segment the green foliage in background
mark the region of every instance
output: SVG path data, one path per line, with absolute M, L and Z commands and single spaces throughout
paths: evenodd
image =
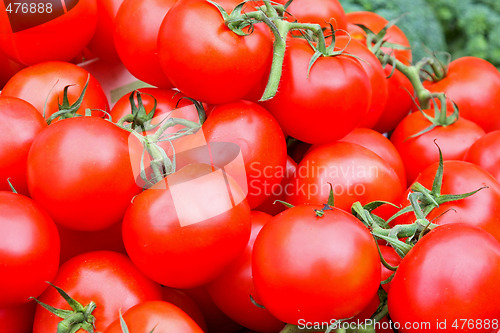
M 431 6 L 424 0 L 339 0 L 346 12 L 361 11 L 370 11 L 375 12 L 388 20 L 393 20 L 405 14 L 397 24 L 401 28 L 408 38 L 413 51 L 413 56 L 415 62 L 423 57 L 428 55 L 425 50 L 424 46 L 433 51 L 446 51 L 447 49 L 443 30 Z M 427 0 L 431 3 L 435 0 Z M 454 2 L 459 2 L 463 0 L 457 0 Z
M 499 68 L 500 64 L 500 0 L 426 0 L 434 10 L 444 29 L 449 51 L 452 55 L 453 59 L 466 55 L 480 57 L 489 61 Z

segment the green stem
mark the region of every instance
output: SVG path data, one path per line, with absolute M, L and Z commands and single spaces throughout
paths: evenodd
M 323 332 L 323 330 L 313 329 L 299 328 L 298 326 L 290 324 L 288 324 L 278 333 L 306 333 L 319 332 Z

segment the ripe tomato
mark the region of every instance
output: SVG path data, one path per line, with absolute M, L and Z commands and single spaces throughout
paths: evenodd
M 474 194 L 466 198 L 441 204 L 433 210 L 427 217 L 432 222 L 439 225 L 458 223 L 462 223 L 481 228 L 493 235 L 496 239 L 500 241 L 500 184 L 486 171 L 480 167 L 468 162 L 453 160 L 444 161 L 444 169 L 441 192 L 443 194 L 461 194 L 477 190 L 482 187 L 487 187 Z M 438 165 L 438 163 L 434 163 L 423 171 L 415 180 L 430 190 L 432 186 Z M 414 214 L 407 214 L 403 217 L 395 220 L 395 223 L 412 223 L 415 219 Z M 409 191 L 408 189 L 402 197 L 402 206 L 408 206 L 410 204 L 407 198 Z
M 405 333 L 416 332 L 496 332 L 499 324 L 500 312 L 500 244 L 492 236 L 480 229 L 462 224 L 439 226 L 424 236 L 402 260 L 394 277 L 388 296 L 389 312 L 392 320 L 400 325 L 399 332 Z M 426 327 L 417 326 L 427 322 Z M 496 321 L 496 326 L 491 325 Z
M 384 110 L 377 123 L 373 128 L 382 133 L 391 131 L 409 112 L 413 103 L 411 96 L 413 95 L 413 88 L 409 80 L 399 71 L 393 71 L 392 65 L 386 65 L 384 69 L 386 76 L 392 75 L 387 79 L 388 89 L 388 94 L 387 103 Z M 390 21 L 375 13 L 367 11 L 359 11 L 346 14 L 348 22 L 347 30 L 352 38 L 366 43 L 366 37 L 364 31 L 356 24 L 362 24 L 371 30 L 375 33 L 379 33 Z M 388 28 L 384 39 L 385 41 L 403 46 L 409 48 L 400 50 L 383 47 L 384 52 L 393 54 L 397 59 L 407 65 L 411 64 L 412 60 L 412 54 L 409 42 L 403 31 L 395 25 Z
M 443 92 L 458 106 L 461 116 L 478 124 L 487 132 L 500 129 L 500 115 L 497 111 L 500 106 L 500 74 L 496 68 L 490 63 L 485 60 L 474 57 L 464 57 L 453 60 L 449 65 L 447 73 L 443 79 L 437 82 L 424 81 L 424 85 L 430 92 Z
M 29 302 L 21 305 L 9 307 L 0 308 L 0 325 L 5 332 L 14 333 L 32 333 L 32 329 L 36 305 L 36 302 L 33 300 Z
M 297 167 L 297 163 L 289 156 L 287 156 L 286 167 L 282 181 L 271 188 L 271 196 L 266 199 L 263 203 L 256 208 L 256 210 L 261 211 L 274 216 L 286 209 L 286 206 L 280 203 L 277 203 L 276 200 L 286 201 L 287 193 L 292 186 L 292 181 Z
M 182 290 L 163 286 L 162 288 L 163 296 L 163 300 L 176 306 L 186 313 L 189 317 L 193 319 L 204 332 L 208 331 L 207 330 L 207 325 L 203 314 L 199 306 L 195 300 Z
M 0 90 L 3 90 L 2 89 L 6 83 L 12 76 L 25 67 L 26 66 L 15 62 L 9 58 L 2 52 L 0 50 Z
M 439 152 L 434 143 L 439 145 L 444 160 L 461 160 L 470 146 L 478 139 L 485 134 L 484 130 L 478 125 L 470 121 L 460 117 L 455 123 L 447 126 L 437 126 L 431 130 L 415 137 L 411 137 L 432 125 L 421 112 L 415 112 L 406 116 L 398 125 L 394 130 L 390 138 L 391 141 L 399 152 L 405 167 L 407 179 L 407 183 L 411 184 L 421 171 L 430 165 L 439 161 Z
M 121 231 L 122 227 L 121 223 L 117 223 L 103 230 L 93 231 L 87 231 L 73 230 L 57 225 L 61 241 L 61 262 L 63 263 L 77 255 L 92 251 L 105 250 L 127 254 L 123 243 Z
M 28 153 L 34 139 L 43 128 L 47 125 L 44 119 L 41 115 L 32 105 L 25 101 L 14 97 L 7 97 L 0 94 L 0 190 L 5 191 L 10 191 L 10 187 L 7 181 L 8 178 L 18 193 L 27 195 L 28 191 L 26 177 L 26 166 Z
M 383 200 L 391 202 L 398 202 L 403 190 L 400 180 L 392 167 L 378 155 L 368 149 L 353 143 L 340 141 L 315 147 L 306 155 L 298 165 L 287 201 L 293 205 L 304 204 L 321 204 L 327 202 L 329 197 L 331 183 L 336 207 L 349 211 L 354 202 L 359 201 L 364 204 L 377 200 Z
M 133 306 L 146 301 L 161 300 L 162 295 L 161 286 L 150 280 L 139 271 L 125 255 L 109 251 L 94 251 L 77 256 L 62 264 L 53 284 L 62 289 L 71 297 L 84 306 L 93 301 L 97 305 L 93 314 L 96 318 L 95 323 L 96 331 L 103 331 L 114 321 L 119 317 L 119 311 L 125 312 Z M 40 306 L 37 306 L 33 329 L 33 333 L 57 332 L 57 325 L 62 319 Z M 59 309 L 72 309 L 53 287 L 49 287 L 40 297 L 40 301 Z
M 166 15 L 161 25 L 158 37 L 158 51 L 162 68 L 174 86 L 187 95 L 197 100 L 211 104 L 218 104 L 236 101 L 242 99 L 268 75 L 272 59 L 272 39 L 269 31 L 257 27 L 249 36 L 239 36 L 227 28 L 220 12 L 214 5 L 202 0 L 181 0 L 176 3 Z
M 152 85 L 163 88 L 168 88 L 173 86 L 161 69 L 160 60 L 158 54 L 158 35 L 160 26 L 166 14 L 178 0 L 147 0 L 143 1 L 129 0 L 124 0 L 117 12 L 115 20 L 114 31 L 114 41 L 117 53 L 125 66 L 134 76 L 143 81 Z
M 87 46 L 90 51 L 101 59 L 107 62 L 120 62 L 114 43 L 114 39 L 113 35 L 114 31 L 114 21 L 119 8 L 123 0 L 97 0 L 97 20 L 96 31 Z
M 384 70 L 380 62 L 374 54 L 362 43 L 346 36 L 337 36 L 335 40 L 335 46 L 342 49 L 345 48 L 345 53 L 358 57 L 370 80 L 372 91 L 372 96 L 370 108 L 363 118 L 359 126 L 360 127 L 372 128 L 377 123 L 383 112 L 387 102 L 388 92 L 388 84 Z
M 358 11 L 356 12 L 351 12 L 346 14 L 348 26 L 347 29 L 352 38 L 359 40 L 366 41 L 366 34 L 361 28 L 356 25 L 360 24 L 363 25 L 376 34 L 380 32 L 389 22 L 388 20 L 376 13 L 368 11 Z M 409 41 L 404 33 L 397 25 L 392 25 L 385 33 L 384 40 L 389 43 L 398 44 L 406 49 L 392 49 L 389 47 L 383 47 L 382 50 L 386 53 L 392 54 L 400 61 L 408 65 L 412 63 L 412 54 Z
M 0 307 L 19 305 L 28 302 L 29 297 L 38 297 L 48 286 L 46 281 L 52 281 L 56 275 L 59 264 L 60 244 L 59 236 L 56 226 L 49 216 L 32 200 L 22 195 L 9 192 L 0 191 L 0 259 L 2 263 L 0 267 Z
M 20 63 L 31 65 L 41 62 L 51 60 L 69 61 L 83 50 L 94 34 L 97 22 L 97 11 L 96 0 L 65 0 L 63 1 L 30 1 L 26 2 L 4 1 L 0 3 L 0 49 L 11 58 Z
M 150 301 L 135 305 L 123 314 L 123 318 L 130 332 L 138 333 L 163 332 L 201 333 L 204 332 L 188 315 L 176 306 L 170 303 L 163 301 Z M 122 333 L 120 319 L 116 319 L 103 333 Z
M 366 128 L 357 128 L 338 141 L 349 142 L 360 145 L 374 152 L 384 160 L 393 168 L 401 182 L 403 190 L 407 187 L 406 182 L 406 174 L 402 159 L 399 153 L 390 140 L 385 137 L 385 136 L 374 130 Z
M 284 61 L 284 68 L 278 91 L 275 97 L 263 104 L 273 114 L 282 127 L 284 132 L 297 139 L 309 143 L 325 143 L 332 142 L 344 136 L 358 126 L 367 112 L 371 103 L 371 85 L 368 76 L 359 61 L 351 57 L 343 55 L 331 57 L 320 57 L 313 65 L 308 76 L 308 65 L 315 52 L 304 39 L 290 39 L 287 44 L 287 50 Z
M 347 25 L 347 18 L 341 3 L 337 0 L 294 0 L 286 10 L 291 14 L 293 18 L 302 23 L 316 23 L 328 29 L 330 28 L 328 23 L 331 23 L 335 29 L 346 29 Z
M 65 86 L 71 86 L 68 90 L 68 99 L 70 104 L 73 104 L 80 96 L 88 78 L 89 82 L 83 101 L 78 111 L 79 114 L 85 114 L 85 109 L 96 109 L 108 111 L 109 107 L 106 96 L 98 81 L 84 69 L 76 65 L 70 63 L 57 61 L 50 61 L 27 67 L 15 74 L 6 84 L 2 92 L 2 96 L 11 96 L 20 98 L 30 103 L 42 114 L 47 118 L 51 115 L 59 110 L 58 103 L 63 104 L 63 91 Z M 94 112 L 100 116 L 103 112 Z
M 470 146 L 464 157 L 464 160 L 478 165 L 493 175 L 496 180 L 500 182 L 500 130 L 496 130 L 488 133 L 480 138 Z
M 121 129 L 109 121 L 95 117 L 78 117 L 59 121 L 49 126 L 36 137 L 28 156 L 28 186 L 31 196 L 46 210 L 56 223 L 71 229 L 90 231 L 101 230 L 121 221 L 132 198 L 141 191 L 133 176 L 128 144 L 129 133 Z
M 165 178 L 162 182 L 136 196 L 127 211 L 123 223 L 123 238 L 126 250 L 135 265 L 150 278 L 166 286 L 178 288 L 194 287 L 210 282 L 231 262 L 240 255 L 248 241 L 251 229 L 250 210 L 244 194 L 235 181 L 220 169 L 213 171 L 211 165 L 191 164 Z M 151 265 L 152 262 L 163 262 L 167 264 Z
M 231 318 L 243 326 L 261 332 L 267 332 L 272 333 L 280 331 L 284 327 L 284 323 L 276 319 L 265 309 L 260 308 L 251 302 L 250 295 L 259 303 L 252 280 L 252 251 L 255 240 L 262 227 L 272 219 L 272 216 L 262 212 L 252 211 L 252 231 L 250 239 L 245 250 L 239 258 L 235 261 L 215 280 L 207 286 L 209 292 L 212 299 L 219 308 Z
M 376 294 L 380 281 L 380 261 L 375 242 L 368 229 L 352 215 L 338 208 L 325 209 L 322 218 L 316 215 L 315 209 L 320 210 L 324 206 L 316 205 L 299 205 L 285 211 L 276 216 L 262 228 L 255 241 L 252 258 L 252 270 L 254 283 L 258 297 L 267 310 L 278 319 L 296 325 L 300 319 L 310 322 L 328 322 L 332 320 L 352 317 L 365 308 Z
M 271 196 L 273 187 L 280 183 L 284 176 L 287 152 L 285 137 L 278 123 L 270 113 L 261 106 L 252 102 L 241 101 L 215 106 L 201 129 L 209 145 L 228 142 L 237 144 L 241 150 L 246 174 L 246 183 L 241 186 L 248 189 L 248 202 L 251 208 L 255 208 L 263 202 L 267 197 Z M 211 154 L 227 154 L 226 150 L 218 152 L 214 148 Z M 212 160 L 221 160 L 222 156 L 212 156 Z

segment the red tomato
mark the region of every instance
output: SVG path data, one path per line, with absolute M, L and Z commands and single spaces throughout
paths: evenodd
M 53 284 L 62 289 L 71 297 L 84 306 L 92 301 L 96 303 L 96 310 L 92 313 L 96 318 L 95 323 L 96 331 L 103 331 L 114 321 L 119 317 L 119 311 L 125 312 L 133 306 L 146 301 L 161 300 L 162 295 L 161 286 L 150 280 L 140 272 L 125 255 L 109 251 L 94 251 L 77 256 L 62 264 Z M 57 324 L 62 320 L 39 305 L 36 310 L 33 333 L 57 332 Z M 49 287 L 40 297 L 40 301 L 59 309 L 72 309 L 53 287 Z
M 9 58 L 2 52 L 0 50 L 0 90 L 3 90 L 2 89 L 6 83 L 12 76 L 25 67 L 26 66 L 15 62 Z
M 56 226 L 49 216 L 32 200 L 20 194 L 0 191 L 0 256 L 2 264 L 0 266 L 0 307 L 19 305 L 28 302 L 29 297 L 38 297 L 48 286 L 47 281 L 52 281 L 56 275 L 59 264 L 60 242 Z
M 348 25 L 347 30 L 351 35 L 352 38 L 364 41 L 366 40 L 366 36 L 363 30 L 356 25 L 362 24 L 376 34 L 380 32 L 389 22 L 388 20 L 376 13 L 368 11 L 358 11 L 356 12 L 351 12 L 346 14 Z M 392 49 L 384 46 L 382 49 L 385 53 L 391 53 L 400 61 L 408 65 L 412 63 L 412 54 L 409 41 L 404 33 L 397 25 L 392 25 L 385 33 L 384 40 L 390 43 L 397 44 L 408 49 Z
M 256 103 L 242 101 L 215 106 L 207 120 L 203 125 L 202 130 L 208 143 L 215 148 L 214 144 L 228 142 L 237 144 L 241 150 L 246 174 L 246 183 L 241 186 L 248 189 L 248 202 L 251 208 L 255 208 L 263 202 L 268 197 L 272 195 L 272 189 L 280 183 L 284 176 L 287 152 L 285 137 L 278 123 L 268 111 Z M 226 149 L 220 152 L 213 149 L 211 154 L 219 154 L 219 156 L 212 156 L 212 160 L 224 159 L 222 155 L 227 153 Z
M 256 208 L 256 210 L 261 211 L 274 216 L 281 212 L 287 208 L 282 204 L 275 201 L 277 200 L 286 201 L 287 191 L 293 186 L 292 183 L 293 177 L 296 171 L 297 163 L 289 156 L 287 156 L 286 166 L 286 170 L 284 172 L 284 176 L 280 184 L 275 185 L 271 190 L 271 196 L 266 199 L 263 203 Z
M 385 69 L 385 75 L 390 76 L 387 81 L 388 87 L 388 94 L 387 103 L 383 112 L 377 123 L 373 128 L 382 133 L 391 131 L 409 112 L 413 103 L 411 96 L 413 95 L 413 88 L 409 80 L 401 73 L 397 70 L 393 72 L 392 66 L 386 64 Z M 347 14 L 348 26 L 347 30 L 352 38 L 366 43 L 366 37 L 364 31 L 355 24 L 361 24 L 372 30 L 374 33 L 378 33 L 390 22 L 376 13 L 365 11 L 358 12 L 352 12 Z M 409 42 L 402 30 L 394 25 L 388 29 L 384 38 L 388 42 L 401 45 L 409 49 L 395 50 L 385 47 L 381 49 L 387 53 L 391 53 L 399 60 L 405 64 L 409 65 L 412 61 L 412 55 Z
M 243 250 L 249 239 L 251 226 L 250 217 L 250 210 L 244 194 L 235 181 L 221 170 L 213 170 L 209 165 L 191 164 L 168 176 L 162 182 L 136 196 L 128 209 L 123 222 L 123 239 L 127 252 L 136 266 L 148 276 L 154 280 L 169 287 L 182 288 L 196 287 L 211 281 L 231 262 L 236 259 Z M 151 265 L 151 262 L 164 262 L 164 265 Z
M 267 332 L 272 333 L 280 331 L 284 327 L 284 323 L 276 319 L 265 309 L 260 308 L 251 302 L 250 294 L 258 304 L 259 300 L 256 294 L 252 278 L 252 251 L 255 240 L 262 227 L 272 219 L 272 216 L 262 212 L 252 211 L 252 231 L 250 240 L 243 254 L 235 261 L 215 280 L 209 284 L 207 288 L 213 300 L 218 307 L 231 318 L 243 326 L 261 332 Z
M 397 253 L 392 246 L 378 245 L 384 259 L 390 266 L 397 267 L 400 263 L 402 259 Z M 387 269 L 381 262 L 381 282 L 388 279 L 394 272 L 394 271 Z M 383 289 L 388 292 L 390 288 L 391 282 L 382 285 Z
M 228 333 L 239 333 L 243 328 L 231 319 L 220 310 L 213 301 L 208 292 L 206 286 L 182 290 L 187 293 L 190 297 L 194 299 L 201 309 L 206 321 L 208 329 L 207 332 Z
M 5 1 L 0 3 L 0 47 L 2 51 L 15 61 L 28 65 L 32 65 L 44 61 L 54 60 L 69 61 L 83 50 L 94 34 L 97 22 L 97 11 L 96 0 L 65 0 L 61 1 L 29 1 L 25 2 Z
M 215 6 L 203 0 L 184 0 L 178 2 L 168 13 L 161 25 L 158 38 L 158 50 L 161 64 L 164 71 L 174 86 L 187 95 L 197 100 L 211 104 L 218 104 L 236 101 L 242 99 L 251 92 L 252 88 L 260 83 L 269 72 L 272 59 L 272 39 L 269 31 L 257 27 L 249 36 L 238 36 L 226 27 L 221 14 Z
M 71 86 L 68 90 L 68 97 L 70 104 L 73 104 L 80 96 L 88 78 L 89 82 L 82 104 L 78 110 L 78 114 L 85 114 L 85 109 L 89 109 L 93 110 L 97 109 L 106 111 L 110 108 L 105 94 L 97 80 L 84 69 L 71 63 L 55 61 L 50 61 L 28 67 L 20 71 L 9 80 L 2 91 L 2 96 L 11 96 L 21 98 L 33 105 L 42 114 L 47 118 L 51 115 L 59 110 L 58 103 L 63 104 L 63 91 L 65 86 Z M 102 115 L 102 112 L 96 112 L 96 114 Z
M 301 320 L 308 322 L 328 322 L 332 320 L 352 317 L 365 308 L 376 294 L 380 281 L 380 262 L 375 242 L 368 229 L 352 215 L 338 208 L 325 209 L 323 217 L 316 216 L 315 209 L 321 210 L 324 206 L 314 205 L 300 205 L 286 210 L 275 217 L 263 227 L 256 239 L 253 250 L 252 263 L 253 278 L 258 297 L 269 312 L 277 318 L 287 323 L 296 324 Z
M 368 76 L 359 61 L 351 57 L 343 55 L 331 57 L 320 57 L 313 65 L 308 76 L 308 68 L 310 60 L 315 52 L 303 39 L 290 39 L 287 44 L 287 50 L 284 61 L 284 68 L 279 88 L 275 97 L 263 104 L 276 118 L 282 127 L 284 132 L 297 139 L 309 143 L 323 143 L 332 142 L 344 136 L 357 127 L 368 110 L 371 103 L 371 85 Z
M 138 333 L 163 332 L 201 333 L 204 332 L 188 315 L 176 306 L 170 303 L 162 301 L 148 301 L 134 306 L 123 314 L 123 318 L 130 332 Z M 122 333 L 120 319 L 116 319 L 103 333 Z
M 500 129 L 486 134 L 480 138 L 470 146 L 464 157 L 464 160 L 478 165 L 493 175 L 497 181 L 500 181 Z
M 31 196 L 49 213 L 56 223 L 68 228 L 76 230 L 94 231 L 105 229 L 121 221 L 132 198 L 141 191 L 133 176 L 128 144 L 129 133 L 121 129 L 109 121 L 95 117 L 78 117 L 59 121 L 49 126 L 36 137 L 28 156 L 28 186 Z
M 21 305 L 9 307 L 0 308 L 0 325 L 5 332 L 14 333 L 32 333 L 32 329 L 36 305 L 36 302 L 33 300 L 29 302 Z
M 434 142 L 439 145 L 444 160 L 461 160 L 470 146 L 478 139 L 485 134 L 484 130 L 476 124 L 463 118 L 459 118 L 455 123 L 447 126 L 437 126 L 431 130 L 415 137 L 410 137 L 417 134 L 432 125 L 430 121 L 420 112 L 415 112 L 406 116 L 398 125 L 394 130 L 390 138 L 391 141 L 399 152 L 405 167 L 408 185 L 413 182 L 420 172 L 432 164 L 439 161 L 439 152 Z
M 347 18 L 341 3 L 337 0 L 294 0 L 286 10 L 299 22 L 304 23 L 316 23 L 328 29 L 330 28 L 329 23 L 333 25 L 334 29 L 346 29 L 347 25 Z
M 342 141 L 354 143 L 362 146 L 374 152 L 387 162 L 395 171 L 401 181 L 402 187 L 404 190 L 407 186 L 406 179 L 406 174 L 402 159 L 399 153 L 390 140 L 378 132 L 367 128 L 357 128 L 338 141 Z
M 485 60 L 474 57 L 463 57 L 452 61 L 449 65 L 445 78 L 437 82 L 424 81 L 424 85 L 430 92 L 443 92 L 458 106 L 461 116 L 478 124 L 487 132 L 500 129 L 500 114 L 498 110 L 500 107 L 500 74 L 496 68 L 490 63 Z
M 384 67 L 386 76 L 392 75 L 387 79 L 388 85 L 388 97 L 386 106 L 382 114 L 377 123 L 373 128 L 381 133 L 391 132 L 398 124 L 410 111 L 414 104 L 412 97 L 414 93 L 413 86 L 407 77 L 397 70 L 393 71 L 392 66 L 388 65 Z
M 480 229 L 461 224 L 439 226 L 424 236 L 402 260 L 393 280 L 388 296 L 389 312 L 392 320 L 400 326 L 398 331 L 403 333 L 418 332 L 496 332 L 499 324 L 500 312 L 500 244 L 490 235 Z
M 182 290 L 173 288 L 166 287 L 162 287 L 163 296 L 163 300 L 172 304 L 178 307 L 183 311 L 198 324 L 201 329 L 205 332 L 207 331 L 207 325 L 203 314 L 199 306 L 195 301 L 195 300 Z
M 122 62 L 133 75 L 139 79 L 152 85 L 163 88 L 168 88 L 173 86 L 161 69 L 160 60 L 158 54 L 158 35 L 160 26 L 165 16 L 170 9 L 178 0 L 147 0 L 143 1 L 129 0 L 124 0 L 115 17 L 114 38 L 115 47 Z
M 374 54 L 362 43 L 346 36 L 337 36 L 335 40 L 335 46 L 344 50 L 345 53 L 358 57 L 370 80 L 372 91 L 371 105 L 368 111 L 359 125 L 359 127 L 373 128 L 381 116 L 387 103 L 388 91 L 388 84 L 384 70 L 380 62 Z
M 65 262 L 75 256 L 81 254 L 92 251 L 105 250 L 127 254 L 123 243 L 121 231 L 122 227 L 121 223 L 117 223 L 103 230 L 93 231 L 85 231 L 73 230 L 57 225 L 61 241 L 61 262 Z
M 36 109 L 32 105 L 25 101 L 14 97 L 7 97 L 0 94 L 0 190 L 5 191 L 10 191 L 10 187 L 7 181 L 8 178 L 18 193 L 28 195 L 26 175 L 27 159 L 28 153 L 34 139 L 43 128 L 47 125 L 44 119 Z
M 87 47 L 99 58 L 108 62 L 116 62 L 120 61 L 114 43 L 114 36 L 113 38 L 115 24 L 114 23 L 117 12 L 123 0 L 97 0 L 97 23 L 96 30 Z
M 403 190 L 401 183 L 395 171 L 388 163 L 375 153 L 359 145 L 348 142 L 336 142 L 328 144 L 319 145 L 307 154 L 298 165 L 287 201 L 293 205 L 304 204 L 322 204 L 327 202 L 329 197 L 331 183 L 336 207 L 349 211 L 354 202 L 359 201 L 364 204 L 377 200 L 382 200 L 392 202 L 398 202 Z
M 432 222 L 439 225 L 457 223 L 463 223 L 481 228 L 493 235 L 496 239 L 500 241 L 500 184 L 486 171 L 480 167 L 464 161 L 449 160 L 444 162 L 444 169 L 441 194 L 461 194 L 477 190 L 482 187 L 486 187 L 469 197 L 459 200 L 441 204 L 433 210 L 427 217 Z M 415 180 L 427 188 L 431 189 L 438 165 L 437 162 L 424 170 Z M 395 220 L 396 223 L 412 223 L 415 219 L 414 214 L 408 214 L 403 217 Z M 402 206 L 409 206 L 408 196 L 409 189 L 402 197 Z

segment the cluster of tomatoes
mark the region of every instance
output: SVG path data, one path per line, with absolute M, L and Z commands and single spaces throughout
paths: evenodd
M 8 333 L 86 332 L 123 333 L 385 332 L 500 332 L 500 73 L 490 62 L 467 56 L 443 65 L 435 56 L 413 64 L 410 46 L 403 32 L 393 23 L 371 12 L 345 13 L 338 0 L 249 1 L 227 0 L 119 0 L 7 1 L 0 2 L 0 325 Z M 121 85 L 116 68 L 150 85 L 110 100 L 110 88 Z

